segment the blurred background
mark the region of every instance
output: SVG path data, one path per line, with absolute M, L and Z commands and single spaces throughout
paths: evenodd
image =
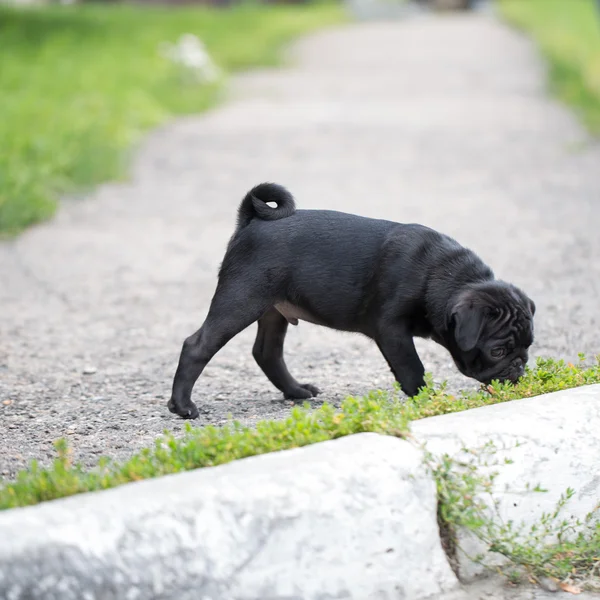
M 558 94 L 571 103 L 594 132 L 600 131 L 600 42 L 599 38 L 600 0 L 348 0 L 344 2 L 297 0 L 238 1 L 234 0 L 139 0 L 135 2 L 72 0 L 5 0 L 0 5 L 0 234 L 12 234 L 53 214 L 59 195 L 123 175 L 132 148 L 144 132 L 178 114 L 198 112 L 217 103 L 222 94 L 227 74 L 245 68 L 277 64 L 282 46 L 294 37 L 327 26 L 359 19 L 400 19 L 420 11 L 496 10 L 508 21 L 531 32 L 552 64 L 552 81 Z M 220 77 L 195 78 L 204 65 L 203 51 L 220 69 Z M 204 48 L 194 47 L 194 40 L 179 40 L 185 33 L 196 36 Z

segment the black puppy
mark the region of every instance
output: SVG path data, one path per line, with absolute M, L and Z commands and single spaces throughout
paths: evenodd
M 487 384 L 494 379 L 515 382 L 523 373 L 533 336 L 534 303 L 517 287 L 494 279 L 493 273 L 475 254 L 452 239 L 427 227 L 366 218 L 340 212 L 320 210 L 296 210 L 293 196 L 282 186 L 266 182 L 253 188 L 240 203 L 236 230 L 230 241 L 220 269 L 217 288 L 203 326 L 184 341 L 168 408 L 183 418 L 196 418 L 199 412 L 191 399 L 192 388 L 208 362 L 232 338 L 257 320 L 259 326 L 252 354 L 270 381 L 290 399 L 310 398 L 320 393 L 316 387 L 296 381 L 288 371 L 282 353 L 288 322 L 296 326 L 299 319 L 339 330 L 362 333 L 376 342 L 405 394 L 413 397 L 424 384 L 424 369 L 414 345 L 413 337 L 430 338 L 448 349 L 461 373 Z

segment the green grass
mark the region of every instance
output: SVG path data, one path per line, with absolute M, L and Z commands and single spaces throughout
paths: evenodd
M 552 88 L 559 97 L 574 108 L 591 131 L 596 134 L 600 134 L 600 11 L 594 6 L 595 0 L 503 0 L 499 3 L 501 12 L 509 21 L 528 32 L 537 43 L 549 62 Z
M 322 26 L 341 22 L 345 17 L 339 5 L 320 2 L 302 6 L 243 5 L 224 10 L 205 8 L 158 8 L 109 5 L 15 9 L 0 5 L 0 234 L 14 233 L 54 214 L 57 195 L 124 175 L 129 151 L 143 133 L 174 115 L 202 111 L 217 102 L 221 85 L 192 85 L 181 76 L 181 72 L 158 52 L 162 42 L 175 42 L 182 33 L 193 33 L 201 37 L 218 66 L 229 72 L 257 65 L 276 65 L 282 45 L 295 36 Z
M 362 432 L 373 432 L 402 437 L 409 433 L 411 421 L 432 416 L 450 413 L 600 382 L 600 356 L 596 364 L 589 366 L 582 362 L 576 366 L 553 360 L 538 360 L 536 367 L 528 370 L 517 386 L 496 384 L 476 392 L 467 392 L 456 395 L 447 394 L 444 386 L 435 388 L 432 383 L 417 396 L 402 403 L 395 396 L 377 390 L 362 398 L 347 398 L 339 412 L 327 404 L 314 411 L 295 407 L 287 419 L 280 421 L 261 421 L 254 429 L 234 423 L 224 427 L 188 428 L 180 440 L 167 432 L 153 447 L 143 450 L 124 463 L 112 463 L 107 459 L 101 460 L 98 467 L 90 470 L 71 462 L 69 450 L 64 440 L 59 440 L 56 445 L 58 456 L 50 468 L 41 468 L 34 462 L 13 481 L 0 488 L 0 510 L 24 506 L 84 492 L 109 488 L 129 482 L 198 468 L 218 465 L 242 458 L 302 446 Z

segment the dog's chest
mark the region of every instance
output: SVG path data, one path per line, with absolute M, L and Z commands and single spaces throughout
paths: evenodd
M 299 320 L 301 320 L 319 325 L 321 324 L 320 320 L 315 317 L 307 311 L 301 308 L 287 302 L 275 304 L 275 308 L 281 315 L 285 317 L 288 322 L 293 325 L 298 325 Z
M 429 338 L 432 336 L 433 330 L 432 326 L 430 322 L 427 318 L 424 312 L 422 313 L 418 313 L 412 316 L 411 321 L 411 334 L 415 337 L 425 338 Z

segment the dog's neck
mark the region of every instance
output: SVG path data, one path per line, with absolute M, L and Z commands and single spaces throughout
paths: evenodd
M 478 263 L 468 265 L 468 267 L 455 272 L 445 268 L 440 269 L 430 278 L 426 295 L 426 313 L 432 328 L 432 339 L 452 352 L 456 345 L 452 321 L 453 309 L 462 294 L 471 287 L 478 284 L 495 280 L 494 275 L 490 268 L 478 259 Z

